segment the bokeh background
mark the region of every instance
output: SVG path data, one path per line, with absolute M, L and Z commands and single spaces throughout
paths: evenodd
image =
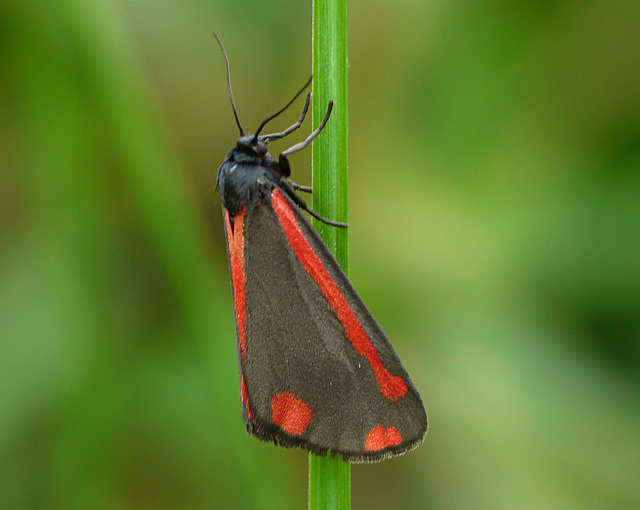
M 353 508 L 506 509 L 640 508 L 640 3 L 633 1 L 492 1 L 352 0 L 349 13 L 350 97 L 350 216 L 352 280 L 387 333 L 424 398 L 431 422 L 426 444 L 402 458 L 352 469 Z M 240 415 L 235 334 L 216 170 L 238 135 L 225 88 L 224 64 L 210 30 L 216 28 L 228 49 L 239 116 L 248 130 L 282 106 L 305 81 L 311 70 L 311 3 L 295 1 L 115 0 L 4 0 L 0 5 L 0 503 L 2 509 L 97 509 L 304 508 L 307 494 L 307 454 L 247 439 Z M 291 158 L 297 182 L 310 183 L 308 150 Z M 300 103 L 271 126 L 286 127 L 298 116 Z M 272 146 L 275 154 L 302 138 L 304 133 Z

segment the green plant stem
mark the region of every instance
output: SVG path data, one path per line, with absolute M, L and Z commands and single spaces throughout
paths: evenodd
M 348 221 L 348 201 L 347 192 L 348 186 L 347 163 L 348 124 L 347 65 L 347 0 L 315 0 L 313 15 L 313 93 L 312 120 L 316 127 L 324 117 L 330 100 L 335 102 L 331 118 L 322 133 L 313 143 L 312 149 L 313 167 L 313 207 L 321 215 L 332 220 L 344 222 Z M 329 226 L 314 219 L 314 225 L 327 245 L 332 251 L 344 271 L 348 276 L 348 230 Z
M 313 99 L 312 116 L 314 128 L 320 123 L 325 114 L 330 100 L 335 102 L 331 118 L 321 135 L 313 143 L 312 151 L 313 167 L 313 207 L 321 215 L 332 220 L 344 222 L 348 221 L 348 207 L 347 148 L 348 134 L 347 79 L 347 0 L 315 0 L 313 4 Z M 310 454 L 309 469 L 309 508 L 313 510 L 328 509 L 345 510 L 350 508 L 350 465 L 339 458 L 323 458 Z M 348 230 L 329 226 L 314 219 L 314 226 L 333 253 L 343 270 L 348 274 Z

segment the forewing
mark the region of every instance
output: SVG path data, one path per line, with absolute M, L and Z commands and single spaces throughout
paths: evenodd
M 236 220 L 236 231 L 229 245 L 238 331 L 243 413 L 248 431 L 260 438 L 288 446 L 300 446 L 317 453 L 340 453 L 346 461 L 373 461 L 409 450 L 421 443 L 427 429 L 427 419 L 421 399 L 388 340 L 357 294 L 328 249 L 306 219 L 281 191 L 275 189 L 270 201 L 260 202 Z

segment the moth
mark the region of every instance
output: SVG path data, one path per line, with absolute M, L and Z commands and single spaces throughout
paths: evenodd
M 325 219 L 308 207 L 297 191 L 312 191 L 290 180 L 291 170 L 288 156 L 309 146 L 329 121 L 334 104 L 330 101 L 323 121 L 305 140 L 282 152 L 276 161 L 268 152 L 267 143 L 286 137 L 301 126 L 309 108 L 311 93 L 307 94 L 302 113 L 298 121 L 282 132 L 260 135 L 265 125 L 289 107 L 309 85 L 311 79 L 285 107 L 265 120 L 253 134 L 245 134 L 239 121 L 232 91 L 227 54 L 218 36 L 214 33 L 225 60 L 229 97 L 240 135 L 218 170 L 217 187 L 221 193 L 236 320 L 242 414 L 248 433 L 262 440 L 288 447 L 301 447 L 319 455 L 339 455 L 349 462 L 373 462 L 411 450 L 421 444 L 427 431 L 427 415 L 420 396 L 386 336 L 355 290 L 330 251 L 301 211 L 305 211 L 319 220 L 336 228 L 346 228 L 347 224 Z

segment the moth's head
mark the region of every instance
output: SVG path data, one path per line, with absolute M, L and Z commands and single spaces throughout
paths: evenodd
M 252 134 L 241 135 L 237 141 L 236 148 L 239 152 L 253 156 L 264 157 L 267 153 L 267 143 L 257 136 Z

